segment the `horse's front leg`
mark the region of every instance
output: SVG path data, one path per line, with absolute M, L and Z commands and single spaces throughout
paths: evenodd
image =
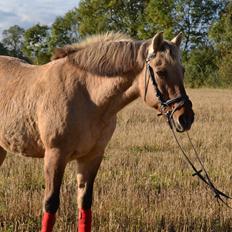
M 6 155 L 7 152 L 1 147 L 0 148 L 0 166 L 1 166 L 5 159 Z
M 65 168 L 67 161 L 66 163 L 65 157 L 59 149 L 53 149 L 46 150 L 44 160 L 45 185 L 45 194 L 43 208 L 44 212 L 42 222 L 42 228 L 41 232 L 52 232 L 54 224 L 55 224 L 55 216 L 57 209 L 58 211 L 59 203 L 60 188 L 62 181 L 63 177 Z
M 91 210 L 93 191 L 93 186 L 95 178 L 101 162 L 102 160 L 102 155 L 98 155 L 98 156 L 82 158 L 82 159 L 77 161 L 77 182 L 78 186 L 77 191 L 78 196 L 77 197 L 79 211 L 78 226 L 78 232 L 90 232 L 91 230 L 92 214 Z

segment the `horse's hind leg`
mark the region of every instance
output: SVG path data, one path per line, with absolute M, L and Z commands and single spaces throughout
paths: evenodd
M 1 166 L 5 159 L 6 155 L 7 152 L 1 147 L 0 148 L 0 166 Z
M 45 152 L 44 164 L 45 180 L 45 186 L 44 209 L 44 213 L 42 221 L 42 228 L 41 232 L 51 232 L 55 223 L 55 216 L 57 209 L 58 211 L 59 203 L 60 189 L 64 173 L 65 167 L 67 163 L 65 159 L 65 155 L 61 153 L 59 149 L 50 149 Z
M 94 157 L 92 157 L 88 159 L 86 158 L 77 161 L 77 170 L 78 198 L 77 197 L 78 203 L 79 212 L 78 225 L 78 232 L 90 232 L 91 230 L 91 225 L 92 217 L 91 208 L 92 202 L 93 188 L 94 180 L 95 178 L 101 162 L 102 160 L 102 155 Z

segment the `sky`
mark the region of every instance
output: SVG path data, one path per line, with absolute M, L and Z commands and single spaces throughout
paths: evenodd
M 10 26 L 17 25 L 26 29 L 30 27 L 35 24 L 39 23 L 48 25 L 52 24 L 57 16 L 63 16 L 67 11 L 72 9 L 78 6 L 79 0 L 0 0 L 0 38 L 4 29 L 8 29 Z

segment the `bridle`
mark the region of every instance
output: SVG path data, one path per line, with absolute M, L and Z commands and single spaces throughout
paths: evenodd
M 194 152 L 195 156 L 201 167 L 201 170 L 197 170 L 180 143 L 175 133 L 173 126 L 175 123 L 173 119 L 173 115 L 175 111 L 183 106 L 187 103 L 192 105 L 191 101 L 187 95 L 181 95 L 171 99 L 166 100 L 160 90 L 156 81 L 155 76 L 153 69 L 150 64 L 151 59 L 155 58 L 156 54 L 152 53 L 147 57 L 146 61 L 145 82 L 145 86 L 144 101 L 146 101 L 146 96 L 149 82 L 149 78 L 147 81 L 147 72 L 152 82 L 155 92 L 157 98 L 160 105 L 160 115 L 165 116 L 170 127 L 175 140 L 181 151 L 184 157 L 192 168 L 194 172 L 192 176 L 196 176 L 207 185 L 214 194 L 215 198 L 216 198 L 218 203 L 220 201 L 228 207 L 232 209 L 230 205 L 225 201 L 232 198 L 226 194 L 216 188 L 214 184 L 211 180 L 204 166 L 202 161 L 201 161 L 198 153 L 193 144 L 187 131 L 187 136 L 191 146 Z M 170 110 L 176 102 L 178 104 L 171 110 Z
M 160 112 L 159 116 L 160 115 L 162 115 L 166 116 L 168 122 L 170 127 L 172 126 L 172 125 L 171 121 L 176 110 L 177 110 L 186 104 L 192 104 L 189 98 L 186 94 L 177 96 L 177 97 L 171 99 L 165 100 L 165 98 L 164 96 L 159 89 L 155 76 L 155 74 L 152 67 L 151 68 L 150 61 L 157 55 L 154 53 L 150 53 L 152 54 L 149 54 L 146 60 L 145 82 L 145 86 L 144 101 L 146 101 L 147 90 L 148 90 L 149 79 L 151 79 L 153 87 L 155 92 L 155 96 L 157 97 L 160 107 L 159 106 Z M 148 72 L 149 77 L 147 81 L 147 74 Z M 171 108 L 175 104 L 178 103 L 175 107 Z M 169 109 L 172 108 L 172 110 Z

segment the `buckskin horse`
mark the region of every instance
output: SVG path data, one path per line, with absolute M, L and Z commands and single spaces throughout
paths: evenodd
M 91 37 L 78 44 L 70 45 L 55 50 L 52 61 L 42 66 L 31 65 L 19 59 L 5 56 L 0 56 L 0 166 L 3 162 L 7 152 L 33 157 L 44 158 L 45 192 L 43 207 L 42 232 L 52 232 L 55 222 L 55 215 L 59 206 L 60 189 L 66 165 L 70 161 L 75 160 L 77 165 L 77 175 L 78 227 L 78 232 L 90 232 L 92 216 L 91 210 L 94 180 L 102 160 L 104 151 L 115 129 L 117 113 L 124 107 L 138 97 L 142 97 L 146 104 L 160 111 L 169 110 L 176 129 L 180 132 L 189 130 L 194 119 L 192 104 L 187 95 L 183 84 L 184 68 L 181 63 L 180 47 L 182 34 L 178 35 L 170 41 L 164 40 L 162 32 L 159 32 L 151 39 L 144 41 L 136 41 L 121 33 L 108 33 Z

